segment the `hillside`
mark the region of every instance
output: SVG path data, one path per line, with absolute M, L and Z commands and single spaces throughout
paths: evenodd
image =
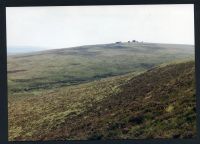
M 25 91 L 29 92 L 47 89 L 51 89 L 83 83 L 92 81 L 107 77 L 120 75 L 128 73 L 134 73 L 136 74 L 142 71 L 150 69 L 160 64 L 177 60 L 180 60 L 194 58 L 194 46 L 188 45 L 163 44 L 149 43 L 126 42 L 124 43 L 116 43 L 96 45 L 83 46 L 71 48 L 67 48 L 36 52 L 23 54 L 13 55 L 8 56 L 8 73 L 9 95 L 12 95 L 16 93 L 20 93 Z
M 59 88 L 48 90 L 27 92 L 19 93 L 9 97 L 9 138 L 12 140 L 48 140 L 52 139 L 56 140 L 75 139 L 128 139 L 159 138 L 190 138 L 196 136 L 196 118 L 195 95 L 194 62 L 190 61 L 153 68 L 145 72 L 135 73 L 134 72 L 124 75 L 112 77 L 72 86 L 64 86 Z

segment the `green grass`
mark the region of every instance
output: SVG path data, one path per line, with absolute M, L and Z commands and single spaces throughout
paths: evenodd
M 104 79 L 88 83 L 81 84 L 76 86 L 70 86 L 52 90 L 45 90 L 37 92 L 37 91 L 18 93 L 11 97 L 9 97 L 9 129 L 10 139 L 21 138 L 31 139 L 33 135 L 38 135 L 43 133 L 47 133 L 51 130 L 57 127 L 64 122 L 67 117 L 79 114 L 83 112 L 88 108 L 92 107 L 94 103 L 100 101 L 111 94 L 116 93 L 120 91 L 119 85 L 123 83 L 130 78 L 125 75 L 123 76 L 119 76 L 111 78 Z
M 64 49 L 11 56 L 8 57 L 8 90 L 9 130 L 9 140 L 42 140 L 89 139 L 108 139 L 175 138 L 187 138 L 196 136 L 195 93 L 194 66 L 194 54 L 193 47 L 188 45 L 178 45 L 143 43 L 123 43 L 121 44 L 114 44 L 86 46 L 70 49 Z
M 9 93 L 14 93 L 19 92 L 36 90 L 41 89 L 51 89 L 63 86 L 82 83 L 95 80 L 101 78 L 123 74 L 131 72 L 135 72 L 135 73 L 150 69 L 157 65 L 176 60 L 182 60 L 188 58 L 194 58 L 194 51 L 192 46 L 182 45 L 175 45 L 143 43 L 123 43 L 119 44 L 114 44 L 100 45 L 86 46 L 69 49 L 64 49 L 49 51 L 39 52 L 31 54 L 27 54 L 11 56 L 8 57 L 8 75 Z

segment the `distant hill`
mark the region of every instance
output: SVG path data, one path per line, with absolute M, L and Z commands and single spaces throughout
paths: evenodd
M 158 138 L 192 138 L 196 137 L 196 109 L 195 86 L 195 80 L 194 75 L 195 67 L 193 61 L 174 64 L 168 64 L 164 66 L 160 66 L 136 75 L 132 73 L 124 75 L 112 77 L 73 86 L 63 87 L 55 90 L 33 93 L 25 92 L 19 97 L 10 97 L 9 102 L 10 138 L 16 140 L 52 140 L 79 139 L 135 139 Z M 17 116 L 20 112 L 24 119 Z
M 104 78 L 123 74 L 131 72 L 138 73 L 152 68 L 160 64 L 173 61 L 187 59 L 194 59 L 194 47 L 191 45 L 165 44 L 146 43 L 127 42 L 125 43 L 118 43 L 95 45 L 82 46 L 73 48 L 59 49 L 36 52 L 8 56 L 8 68 L 9 86 L 10 92 L 14 92 L 29 91 L 36 89 L 50 89 L 62 86 L 73 85 L 95 80 L 100 78 Z

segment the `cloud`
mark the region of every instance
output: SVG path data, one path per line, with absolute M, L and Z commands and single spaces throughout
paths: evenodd
M 63 48 L 75 46 L 84 45 L 103 43 L 109 43 L 117 41 L 126 41 L 134 39 L 142 41 L 166 43 L 194 44 L 194 14 L 193 5 L 130 5 L 128 6 L 73 6 L 51 7 L 10 7 L 6 8 L 7 16 L 7 43 L 8 47 L 22 47 L 26 46 L 35 47 L 43 47 L 43 49 L 48 49 Z

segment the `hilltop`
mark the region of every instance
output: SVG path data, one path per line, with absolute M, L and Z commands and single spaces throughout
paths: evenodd
M 173 61 L 189 59 L 194 59 L 194 46 L 190 45 L 166 44 L 146 43 L 132 42 L 130 43 L 126 42 L 124 43 L 116 43 L 96 45 L 83 46 L 71 48 L 66 48 L 36 52 L 23 54 L 13 55 L 8 56 L 8 76 L 9 92 L 10 94 L 23 92 L 25 91 L 29 91 L 59 88 L 65 86 L 76 85 L 82 83 L 88 82 L 112 76 L 122 75 L 131 72 L 136 74 L 141 72 L 152 68 L 160 64 L 167 63 Z

